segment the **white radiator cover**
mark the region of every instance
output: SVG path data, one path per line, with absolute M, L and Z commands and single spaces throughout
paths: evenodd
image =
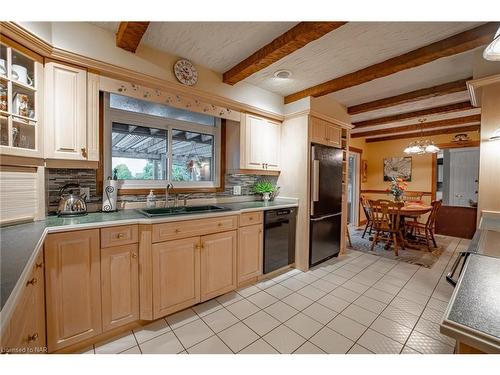
M 38 219 L 40 215 L 40 208 L 43 207 L 43 172 L 40 167 L 37 172 L 30 169 L 16 171 L 4 170 L 0 171 L 0 223 L 6 223 Z

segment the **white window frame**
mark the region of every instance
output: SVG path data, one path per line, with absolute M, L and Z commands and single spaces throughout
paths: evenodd
M 207 126 L 189 122 L 141 113 L 112 108 L 110 106 L 110 97 L 109 93 L 104 93 L 104 125 L 103 134 L 104 156 L 104 177 L 112 176 L 112 149 L 111 142 L 112 126 L 113 122 L 117 122 L 144 127 L 163 129 L 167 130 L 168 144 L 168 149 L 167 158 L 168 162 L 167 171 L 167 179 L 163 180 L 118 180 L 119 189 L 158 189 L 165 188 L 169 182 L 176 188 L 190 188 L 194 189 L 219 188 L 221 185 L 220 177 L 221 165 L 221 122 L 219 118 L 216 118 L 216 122 L 214 127 Z M 214 136 L 214 156 L 215 158 L 213 175 L 215 176 L 214 181 L 200 181 L 196 182 L 188 181 L 171 181 L 170 177 L 172 170 L 172 129 L 196 132 Z

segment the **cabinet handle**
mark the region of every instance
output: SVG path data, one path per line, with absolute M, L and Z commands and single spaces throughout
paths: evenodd
M 249 217 L 249 220 L 252 221 L 253 219 L 253 217 Z
M 125 238 L 125 234 L 123 233 L 118 233 L 117 236 L 118 239 L 121 239 Z
M 81 150 L 82 156 L 85 158 L 87 158 L 87 152 L 86 147 L 82 147 Z
M 42 268 L 43 266 L 43 262 L 39 263 L 36 263 L 35 265 L 35 269 Z
M 37 278 L 34 278 L 32 279 L 28 281 L 27 280 L 26 286 L 31 285 L 29 284 L 34 285 L 37 283 Z
M 28 335 L 28 339 L 27 337 L 28 342 L 32 342 L 38 340 L 39 335 L 37 334 L 39 333 L 35 333 L 31 335 Z
M 133 259 L 137 258 L 137 254 L 136 253 L 132 253 L 132 258 L 135 258 Z
M 201 245 L 199 243 L 195 245 L 195 249 L 200 250 L 201 249 Z

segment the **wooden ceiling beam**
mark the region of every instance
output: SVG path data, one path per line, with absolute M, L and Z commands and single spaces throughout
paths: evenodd
M 116 34 L 116 45 L 121 48 L 133 53 L 135 52 L 140 42 L 150 23 L 151 22 L 120 22 L 118 30 Z
M 454 134 L 463 133 L 473 131 L 480 131 L 480 125 L 469 125 L 467 126 L 457 127 L 428 131 L 424 131 L 423 133 L 423 137 L 427 137 L 444 134 Z M 402 134 L 384 137 L 374 138 L 370 138 L 366 139 L 366 142 L 369 143 L 385 141 L 404 139 L 410 138 L 421 137 L 422 133 L 418 132 Z
M 419 48 L 409 52 L 334 79 L 292 94 L 285 97 L 285 103 L 290 103 L 308 96 L 319 97 L 327 94 L 358 85 L 408 69 L 422 65 L 444 57 L 455 55 L 475 48 L 490 43 L 499 27 L 499 23 L 490 22 L 439 41 Z
M 428 122 L 422 124 L 418 123 L 409 125 L 389 127 L 384 129 L 373 130 L 364 132 L 355 133 L 351 133 L 351 138 L 360 138 L 373 136 L 380 135 L 391 134 L 408 131 L 419 131 L 423 128 L 424 130 L 434 128 L 448 126 L 454 126 L 461 125 L 469 123 L 480 122 L 481 118 L 481 115 L 471 115 L 469 116 L 459 117 L 450 119 L 440 120 Z
M 274 63 L 311 42 L 319 38 L 345 24 L 347 22 L 301 22 L 266 45 L 227 71 L 223 75 L 223 82 L 228 84 L 233 85 L 242 80 Z
M 361 128 L 389 123 L 393 123 L 399 121 L 425 116 L 443 114 L 469 110 L 474 108 L 469 100 L 462 102 L 436 107 L 410 112 L 388 116 L 357 122 L 351 123 L 357 128 Z
M 349 114 L 352 115 L 376 110 L 414 102 L 439 96 L 452 94 L 458 92 L 467 91 L 466 81 L 473 79 L 470 76 L 469 78 L 422 89 L 398 95 L 356 105 L 347 108 Z

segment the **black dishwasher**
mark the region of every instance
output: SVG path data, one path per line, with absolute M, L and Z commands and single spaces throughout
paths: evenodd
M 264 220 L 264 262 L 263 269 L 264 275 L 268 273 L 294 263 L 295 259 L 295 246 L 296 224 L 296 208 L 287 208 L 285 209 L 278 209 L 265 211 Z

